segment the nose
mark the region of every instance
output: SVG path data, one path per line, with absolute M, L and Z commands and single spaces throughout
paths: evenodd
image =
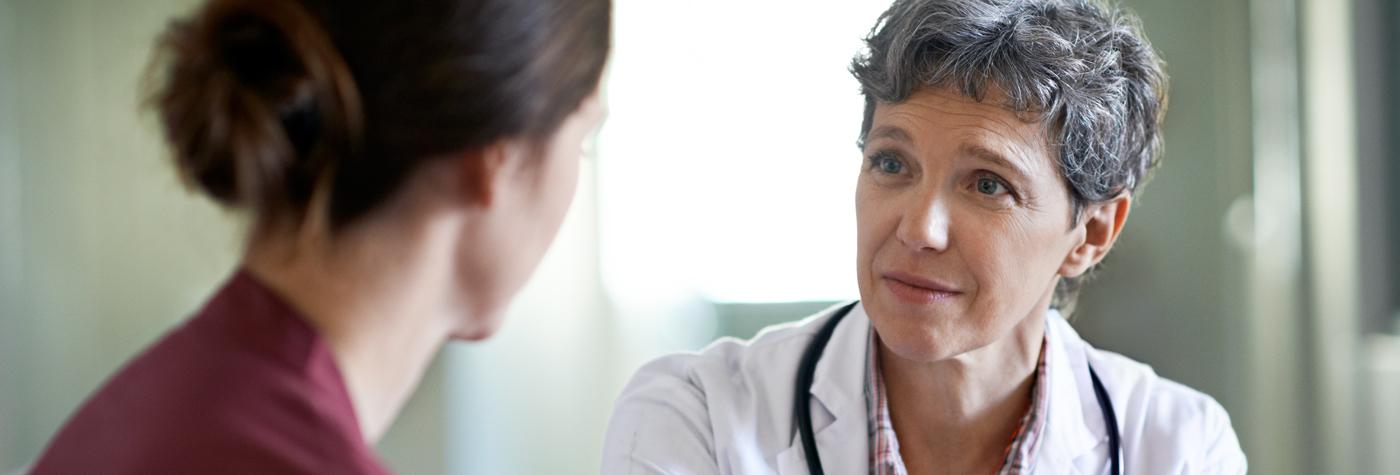
M 944 252 L 949 245 L 949 213 L 945 201 L 934 192 L 914 194 L 909 201 L 902 204 L 904 208 L 896 235 L 902 244 L 912 251 Z

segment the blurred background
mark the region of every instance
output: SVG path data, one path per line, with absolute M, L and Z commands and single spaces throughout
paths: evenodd
M 615 0 L 615 52 L 604 86 L 611 114 L 585 166 L 579 193 L 556 246 L 516 303 L 501 334 L 483 344 L 450 344 L 379 448 L 387 462 L 402 473 L 588 473 L 596 470 L 611 403 L 634 369 L 662 352 L 696 350 L 720 335 L 748 337 L 764 325 L 797 319 L 829 303 L 854 298 L 854 188 L 861 101 L 846 68 L 885 1 L 765 0 Z M 1393 0 L 1126 0 L 1167 62 L 1172 84 L 1164 164 L 1140 198 L 1123 241 L 1082 297 L 1074 323 L 1091 342 L 1151 364 L 1159 373 L 1211 394 L 1228 408 L 1255 473 L 1400 473 L 1400 197 L 1400 166 L 1392 156 L 1400 140 L 1400 2 Z M 0 0 L 0 472 L 19 468 L 36 456 L 74 408 L 122 363 L 187 316 L 231 273 L 240 252 L 241 221 L 182 189 L 169 164 L 152 113 L 142 108 L 141 82 L 155 36 L 171 17 L 191 11 L 195 0 Z

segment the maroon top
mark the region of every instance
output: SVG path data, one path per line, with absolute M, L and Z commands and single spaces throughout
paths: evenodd
M 363 439 L 347 389 L 326 342 L 294 309 L 245 271 L 240 271 L 213 298 L 202 311 L 129 363 L 84 403 L 57 435 L 33 468 L 34 474 L 105 473 L 297 473 L 388 474 Z

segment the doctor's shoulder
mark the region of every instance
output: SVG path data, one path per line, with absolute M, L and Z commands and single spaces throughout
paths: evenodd
M 830 312 L 822 312 L 804 319 L 765 328 L 750 340 L 722 337 L 699 351 L 668 354 L 652 360 L 638 369 L 616 400 L 605 438 L 602 473 L 746 473 L 745 467 L 727 466 L 733 463 L 767 465 L 765 456 L 786 447 L 786 425 L 774 419 L 789 419 L 793 394 L 793 379 L 803 350 L 809 344 Z M 749 434 L 751 439 L 735 444 L 728 434 Z
M 1125 459 L 1131 474 L 1135 465 L 1143 473 L 1247 473 L 1247 463 L 1227 411 L 1211 396 L 1159 375 L 1148 365 L 1110 351 L 1088 348 L 1086 355 L 1104 380 L 1115 403 L 1121 405 L 1118 414 L 1123 433 L 1136 435 L 1125 438 Z

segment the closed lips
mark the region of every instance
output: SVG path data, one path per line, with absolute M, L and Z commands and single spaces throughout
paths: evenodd
M 903 273 L 892 272 L 883 274 L 882 276 L 890 292 L 900 299 L 915 304 L 923 304 L 936 302 L 958 296 L 962 294 L 949 285 Z

